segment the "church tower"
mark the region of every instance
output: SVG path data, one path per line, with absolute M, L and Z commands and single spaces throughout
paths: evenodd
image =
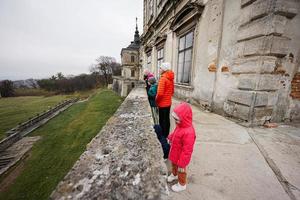
M 127 96 L 128 94 L 137 83 L 139 80 L 140 69 L 139 62 L 140 37 L 138 29 L 137 21 L 137 17 L 136 19 L 136 26 L 134 34 L 134 39 L 126 48 L 122 48 L 121 53 L 121 61 L 122 73 L 121 77 L 114 77 L 114 81 L 113 86 L 114 90 L 118 92 L 121 96 Z

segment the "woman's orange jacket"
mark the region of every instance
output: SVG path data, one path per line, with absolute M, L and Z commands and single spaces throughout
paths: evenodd
M 170 107 L 172 103 L 172 97 L 174 93 L 174 74 L 171 70 L 167 70 L 169 71 L 165 71 L 161 76 L 158 85 L 157 93 L 156 98 L 156 102 L 157 106 L 161 108 L 166 107 Z

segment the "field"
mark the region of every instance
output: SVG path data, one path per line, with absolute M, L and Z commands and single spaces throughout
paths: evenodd
M 5 132 L 10 129 L 25 121 L 29 118 L 34 116 L 39 113 L 57 104 L 68 97 L 64 95 L 57 95 L 55 96 L 46 97 L 40 96 L 36 96 L 16 97 L 4 98 L 0 98 L 0 140 L 6 137 Z
M 34 145 L 30 154 L 23 165 L 19 176 L 14 181 L 7 190 L 0 193 L 0 199 L 6 200 L 13 199 L 26 199 L 35 200 L 48 199 L 49 196 L 59 182 L 63 178 L 86 148 L 86 144 L 99 132 L 106 122 L 113 114 L 122 102 L 122 99 L 113 92 L 109 90 L 100 90 L 87 101 L 81 102 L 74 105 L 50 121 L 42 127 L 34 131 L 30 136 L 40 136 L 43 138 Z

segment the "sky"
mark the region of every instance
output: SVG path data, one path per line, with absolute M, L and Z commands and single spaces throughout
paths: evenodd
M 142 29 L 143 0 L 0 0 L 0 80 L 4 79 L 17 80 L 32 78 L 36 79 L 49 77 L 54 74 L 61 72 L 65 75 L 75 75 L 83 73 L 89 73 L 89 66 L 94 63 L 96 58 L 102 55 L 115 57 L 120 63 L 120 54 L 121 48 L 128 46 L 133 39 L 135 28 L 135 18 L 138 17 L 138 27 L 141 35 Z

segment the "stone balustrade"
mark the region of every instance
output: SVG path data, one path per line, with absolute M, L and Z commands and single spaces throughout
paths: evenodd
M 60 183 L 49 199 L 140 199 L 166 199 L 168 191 L 166 180 L 167 169 L 163 160 L 161 147 L 153 129 L 153 124 L 149 104 L 144 87 L 136 87 L 130 93 L 116 112 L 109 120 L 96 137 L 87 145 L 87 149 L 81 156 L 70 171 Z

